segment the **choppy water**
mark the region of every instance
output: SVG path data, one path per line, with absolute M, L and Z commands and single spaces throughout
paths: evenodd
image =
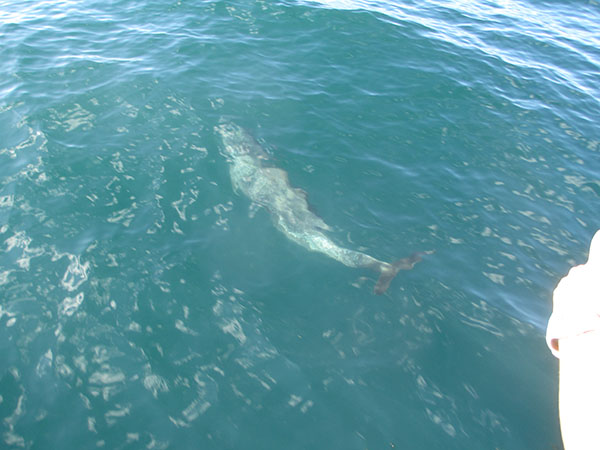
M 0 1 L 0 435 L 3 448 L 418 449 L 549 449 L 561 447 L 557 416 L 557 366 L 542 340 L 554 286 L 571 264 L 583 261 L 592 232 L 599 226 L 600 8 L 597 2 L 481 1 L 382 2 L 378 1 L 262 2 Z M 352 269 L 288 242 L 273 226 L 267 214 L 233 191 L 213 128 L 223 116 L 249 129 L 330 226 L 338 243 L 388 261 L 418 250 L 437 250 L 411 271 L 399 275 L 383 298 L 371 294 L 376 274 Z

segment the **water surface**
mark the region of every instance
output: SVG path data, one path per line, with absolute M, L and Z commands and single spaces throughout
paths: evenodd
M 590 238 L 599 225 L 600 168 L 598 151 L 600 14 L 597 3 L 519 1 L 402 3 L 373 1 L 195 2 L 0 1 L 0 349 L 0 425 L 5 448 L 132 448 L 549 449 L 561 447 L 557 415 L 557 365 L 543 340 L 554 286 L 572 264 L 584 262 Z M 271 156 L 274 165 L 288 171 L 291 184 L 306 191 L 312 207 L 333 229 L 333 240 L 388 262 L 419 250 L 436 250 L 411 271 L 399 275 L 383 298 L 372 295 L 376 274 L 347 267 L 293 244 L 275 229 L 267 213 L 234 192 L 214 128 L 222 116 L 248 129 Z

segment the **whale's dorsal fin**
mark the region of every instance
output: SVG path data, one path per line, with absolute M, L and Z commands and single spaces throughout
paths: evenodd
M 308 202 L 308 196 L 307 192 L 303 189 L 299 188 L 295 187 L 297 188 L 293 188 L 296 193 L 300 196 L 306 201 Z

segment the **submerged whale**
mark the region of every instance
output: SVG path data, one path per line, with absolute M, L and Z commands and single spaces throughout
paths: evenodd
M 249 133 L 237 125 L 229 122 L 224 122 L 215 127 L 215 131 L 220 135 L 224 155 L 230 164 L 230 177 L 235 191 L 243 193 L 253 202 L 267 209 L 271 216 L 275 225 L 287 238 L 312 251 L 323 253 L 347 266 L 355 268 L 368 268 L 380 273 L 374 289 L 375 293 L 381 295 L 388 289 L 390 283 L 400 270 L 410 270 L 421 259 L 421 255 L 429 252 L 414 253 L 410 256 L 391 263 L 381 261 L 367 254 L 338 246 L 323 232 L 332 230 L 329 226 L 309 209 L 306 194 L 303 190 L 291 186 L 286 172 L 280 168 L 264 166 L 268 155 Z

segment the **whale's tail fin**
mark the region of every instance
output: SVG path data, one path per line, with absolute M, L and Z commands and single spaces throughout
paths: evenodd
M 411 270 L 414 266 L 414 265 L 422 260 L 421 256 L 424 255 L 433 253 L 433 251 L 428 251 L 424 252 L 416 252 L 409 256 L 409 257 L 398 260 L 390 264 L 387 263 L 380 266 L 380 275 L 375 286 L 374 291 L 375 294 L 380 295 L 384 294 L 388 288 L 391 282 L 396 276 L 400 270 Z

